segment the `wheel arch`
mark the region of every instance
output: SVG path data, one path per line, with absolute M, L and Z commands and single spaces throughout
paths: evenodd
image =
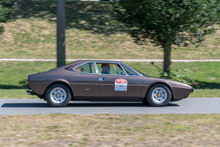
M 162 84 L 167 86 L 170 90 L 172 94 L 171 102 L 174 98 L 173 91 L 171 87 L 168 83 L 164 82 L 154 82 L 156 83 L 152 83 L 147 90 L 146 94 L 145 95 L 145 99 L 148 93 L 150 88 L 155 85 L 158 84 Z
M 70 83 L 65 80 L 57 80 L 55 81 L 54 81 L 48 84 L 47 88 L 45 90 L 43 95 L 45 95 L 46 92 L 49 87 L 54 84 L 63 84 L 68 87 L 71 93 L 72 99 L 73 101 L 74 99 L 74 94 L 73 90 L 69 84 Z

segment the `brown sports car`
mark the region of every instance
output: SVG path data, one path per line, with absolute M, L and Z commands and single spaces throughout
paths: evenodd
M 41 98 L 47 101 L 50 106 L 60 107 L 64 107 L 68 104 L 70 100 L 77 101 L 141 101 L 144 103 L 148 103 L 153 106 L 165 106 L 171 101 L 175 101 L 180 100 L 187 97 L 192 91 L 193 93 L 193 88 L 189 85 L 170 80 L 152 77 L 146 75 L 136 70 L 121 62 L 109 61 L 79 60 L 64 66 L 57 68 L 44 72 L 28 75 L 28 89 L 27 93 L 32 95 L 36 95 Z

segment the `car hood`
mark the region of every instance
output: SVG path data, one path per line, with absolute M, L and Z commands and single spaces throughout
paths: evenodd
M 160 78 L 147 76 L 147 77 L 145 76 L 144 78 L 145 84 L 149 85 L 147 84 L 151 85 L 155 83 L 163 83 L 167 84 L 172 87 L 177 87 L 191 89 L 192 87 L 184 83 L 179 82 L 167 79 Z

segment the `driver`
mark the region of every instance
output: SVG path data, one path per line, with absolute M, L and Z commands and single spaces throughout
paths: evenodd
M 110 71 L 110 65 L 107 63 L 103 63 L 101 67 L 102 67 L 102 71 L 101 74 L 111 74 L 109 73 Z

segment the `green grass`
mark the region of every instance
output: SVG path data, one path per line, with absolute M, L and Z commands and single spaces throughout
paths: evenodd
M 88 58 L 103 59 L 163 59 L 163 51 L 160 47 L 155 47 L 151 44 L 140 46 L 134 43 L 133 39 L 128 34 L 128 29 L 122 24 L 113 19 L 111 15 L 110 16 L 111 5 L 107 3 L 91 2 L 71 2 L 67 1 L 66 6 L 66 50 L 66 54 L 67 58 L 76 59 Z M 16 12 L 14 21 L 9 22 L 5 25 L 5 32 L 0 37 L 0 58 L 40 58 L 49 59 L 56 58 L 56 3 L 52 1 L 48 2 L 40 2 L 36 2 L 32 1 L 18 2 L 18 8 Z M 207 36 L 206 40 L 201 47 L 197 48 L 190 46 L 186 48 L 178 47 L 172 51 L 172 59 L 220 59 L 220 31 L 217 31 L 217 33 L 212 35 Z
M 173 147 L 180 146 L 219 146 L 220 130 L 220 114 L 198 114 L 194 115 L 188 114 L 166 114 L 158 115 L 160 114 L 150 115 L 112 115 L 106 114 L 84 115 L 56 114 L 51 114 L 49 115 L 33 115 L 25 116 L 21 115 L 11 116 L 0 116 L 0 131 L 1 129 L 0 138 L 1 146 L 6 147 L 10 146 L 14 147 L 33 146 L 126 146 L 136 146 L 140 147 L 153 146 L 169 146 Z
M 196 81 L 197 84 L 198 82 L 198 87 L 196 88 L 203 89 L 220 89 L 220 62 L 175 62 L 173 64 L 172 62 L 171 68 L 172 72 L 176 72 L 183 73 L 190 78 Z M 145 73 L 147 73 L 151 76 L 159 77 L 159 73 L 157 69 L 152 65 L 148 62 L 128 62 L 128 64 L 132 67 Z M 156 63 L 156 61 L 154 64 L 160 67 L 162 67 L 162 63 L 160 62 Z M 181 71 L 185 69 L 189 70 L 187 71 L 189 72 L 183 72 Z
M 33 98 L 36 96 L 31 96 L 26 94 L 27 75 L 34 73 L 45 71 L 49 70 L 56 67 L 56 62 L 0 62 L 0 98 Z M 172 71 L 178 70 L 180 71 L 184 69 L 188 69 L 190 71 L 184 74 L 187 76 L 195 80 L 198 84 L 198 86 L 192 94 L 190 94 L 190 97 L 220 97 L 220 62 L 203 62 L 185 63 L 181 63 L 177 62 L 172 64 Z M 148 62 L 127 62 L 127 64 L 136 69 L 140 71 L 148 73 L 151 76 L 159 77 L 159 73 L 157 69 Z M 162 66 L 162 63 L 154 63 L 160 67 Z
M 192 93 L 191 93 L 189 97 L 220 97 L 220 89 L 194 89 L 196 90 Z
M 113 19 L 110 14 L 111 6 L 108 2 L 79 2 L 68 0 L 66 3 L 66 57 L 70 59 L 81 59 L 85 58 L 92 59 L 163 59 L 163 50 L 150 44 L 140 46 L 134 43 L 133 39 L 128 34 L 128 29 L 122 24 Z M 55 0 L 47 0 L 41 1 L 37 0 L 31 1 L 24 0 L 18 2 L 18 8 L 14 16 L 14 20 L 5 24 L 5 32 L 0 37 L 0 58 L 37 58 L 52 59 L 56 58 L 56 5 Z M 55 62 L 0 62 L 0 97 L 15 98 L 21 98 L 25 97 L 32 98 L 33 96 L 26 95 L 25 91 L 28 74 L 44 71 L 51 69 L 55 67 Z M 219 97 L 220 69 L 220 62 L 204 62 L 202 63 L 172 63 L 172 71 L 186 69 L 191 71 L 185 74 L 193 79 L 198 83 L 198 87 L 190 97 Z M 172 59 L 220 59 L 220 31 L 217 31 L 216 34 L 207 36 L 206 40 L 201 47 L 197 48 L 190 46 L 186 48 L 178 47 L 172 50 Z M 148 73 L 152 76 L 159 76 L 158 70 L 149 63 L 145 63 L 129 62 L 128 64 L 141 71 Z M 157 63 L 161 68 L 163 63 Z
M 1 94 L 0 98 L 37 98 L 37 96 L 27 95 L 26 90 L 27 89 L 0 89 L 0 96 Z

